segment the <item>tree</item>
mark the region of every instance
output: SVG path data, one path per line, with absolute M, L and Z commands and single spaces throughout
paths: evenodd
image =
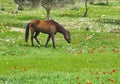
M 74 0 L 40 0 L 40 4 L 46 11 L 47 15 L 46 16 L 48 20 L 51 19 L 50 16 L 50 12 L 52 8 L 62 6 L 60 5 L 64 6 L 69 3 L 74 3 Z
M 16 7 L 16 11 L 20 10 L 18 9 L 23 9 L 23 5 L 25 1 L 26 0 L 15 0 L 13 1 L 17 4 Z
M 108 5 L 108 0 L 106 0 L 106 4 Z
M 47 18 L 49 21 L 50 17 L 50 14 L 51 8 L 56 6 L 57 0 L 41 0 L 41 6 L 44 7 L 45 11 L 46 9 L 47 14 Z
M 46 10 L 47 16 L 46 16 L 49 21 L 50 18 L 50 12 L 52 8 L 57 7 L 59 7 L 62 3 L 62 6 L 68 4 L 68 3 L 72 3 L 75 1 L 73 0 L 14 0 L 16 4 L 22 5 L 26 6 L 27 4 L 28 3 L 32 5 L 34 7 L 39 7 L 40 5 Z
M 85 0 L 85 11 L 83 16 L 86 17 L 88 13 L 88 1 L 90 0 Z

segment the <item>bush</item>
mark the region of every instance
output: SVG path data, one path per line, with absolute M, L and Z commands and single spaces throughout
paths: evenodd
M 1 12 L 2 11 L 5 11 L 5 8 L 4 7 L 0 7 Z

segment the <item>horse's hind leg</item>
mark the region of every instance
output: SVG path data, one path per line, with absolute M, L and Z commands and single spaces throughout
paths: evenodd
M 34 32 L 31 32 L 31 40 L 32 48 L 34 46 L 33 39 Z
M 45 46 L 46 48 L 48 45 L 48 43 L 51 37 L 51 35 L 48 35 L 48 36 Z
M 38 39 L 37 38 L 38 34 L 39 36 L 39 32 L 36 32 L 35 36 L 34 34 L 34 38 L 40 47 L 40 43 Z
M 53 48 L 55 49 L 56 48 L 55 45 L 54 34 L 55 33 L 51 34 L 52 40 Z

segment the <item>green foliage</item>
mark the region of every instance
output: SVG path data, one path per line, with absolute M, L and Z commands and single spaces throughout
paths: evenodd
M 0 8 L 1 11 L 5 11 L 5 8 L 3 7 Z

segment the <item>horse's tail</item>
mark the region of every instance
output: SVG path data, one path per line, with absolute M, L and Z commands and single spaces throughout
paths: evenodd
M 26 27 L 25 36 L 25 42 L 28 42 L 29 32 L 29 22 Z

